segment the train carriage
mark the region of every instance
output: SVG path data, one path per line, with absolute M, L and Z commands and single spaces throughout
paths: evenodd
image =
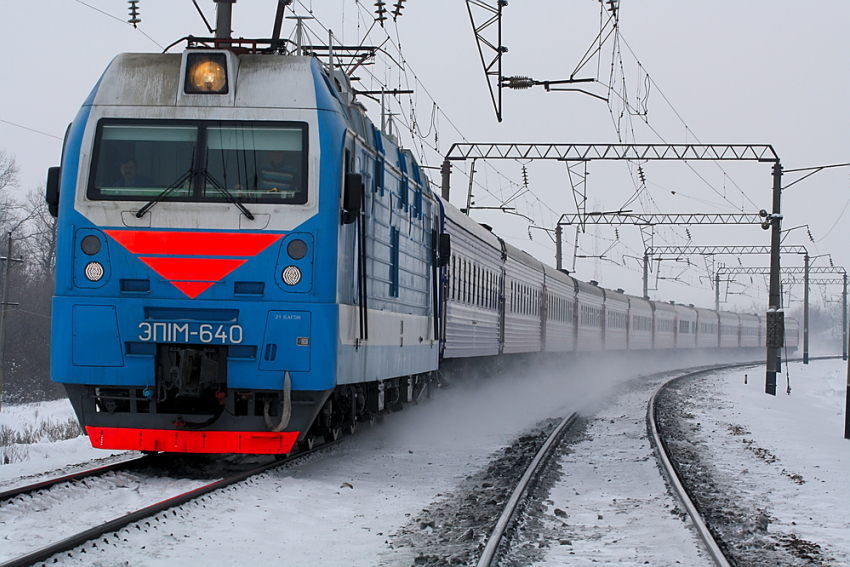
M 785 318 L 785 348 L 792 353 L 798 349 L 800 341 L 800 326 L 799 321 L 791 318 Z
M 721 311 L 718 313 L 719 321 L 719 348 L 738 348 L 740 339 L 740 322 L 738 314 Z
M 447 269 L 447 286 L 444 329 L 446 335 L 443 358 L 459 358 L 497 355 L 501 350 L 501 328 L 500 306 L 501 288 L 504 275 L 502 244 L 497 237 L 449 204 L 445 204 L 445 232 L 451 236 L 452 254 Z
M 603 289 L 605 305 L 604 324 L 605 324 L 604 337 L 604 350 L 624 350 L 628 348 L 628 334 L 629 302 L 622 290 L 614 291 Z
M 652 302 L 654 319 L 653 330 L 653 349 L 668 349 L 675 348 L 676 344 L 676 318 L 677 312 L 675 306 L 661 302 Z
M 688 306 L 677 304 L 675 305 L 676 313 L 676 349 L 689 349 L 696 348 L 696 339 L 697 313 L 693 306 Z
M 577 350 L 584 352 L 601 351 L 604 346 L 604 327 L 603 323 L 604 305 L 604 293 L 594 282 L 588 283 L 576 280 L 577 284 Z
M 697 327 L 697 338 L 696 340 L 698 348 L 717 348 L 719 345 L 719 324 L 718 313 L 712 310 L 701 308 L 696 308 L 698 316 Z
M 750 314 L 739 314 L 740 324 L 740 339 L 739 344 L 741 348 L 755 348 L 759 346 L 760 324 L 758 316 Z
M 627 296 L 629 300 L 629 311 L 630 315 L 628 333 L 628 342 L 630 350 L 639 350 L 652 349 L 653 331 L 653 314 L 652 305 L 650 301 L 632 296 Z
M 547 306 L 544 337 L 545 341 L 544 348 L 545 352 L 573 352 L 576 348 L 576 315 L 575 311 L 576 299 L 576 281 L 571 277 L 548 266 L 544 266 L 546 285 L 546 296 Z
M 505 301 L 503 353 L 508 354 L 540 352 L 542 348 L 542 335 L 544 313 L 543 306 L 544 273 L 543 264 L 525 252 L 505 243 L 507 255 L 504 264 L 504 291 Z

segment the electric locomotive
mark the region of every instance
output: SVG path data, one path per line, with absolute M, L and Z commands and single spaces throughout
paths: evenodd
M 327 65 L 313 53 L 298 55 L 235 40 L 191 41 L 182 54 L 122 54 L 113 59 L 66 132 L 61 166 L 48 171 L 47 201 L 58 218 L 58 251 L 52 325 L 52 378 L 64 385 L 78 417 L 94 447 L 148 451 L 284 454 L 319 437 L 332 439 L 360 422 L 418 398 L 433 379 L 438 364 L 437 287 L 439 206 L 412 155 L 373 125 L 329 52 Z

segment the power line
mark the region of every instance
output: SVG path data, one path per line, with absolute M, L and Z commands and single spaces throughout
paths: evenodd
M 26 130 L 43 135 L 49 137 L 62 141 L 61 137 L 57 136 L 47 133 L 15 123 L 6 120 L 0 119 L 0 122 Z
M 132 24 L 121 19 L 98 8 L 86 3 L 81 0 L 74 0 L 78 3 L 89 8 L 98 12 L 106 16 L 118 21 L 128 26 Z M 157 42 L 141 29 L 134 26 L 134 29 L 143 35 L 161 49 L 165 48 Z

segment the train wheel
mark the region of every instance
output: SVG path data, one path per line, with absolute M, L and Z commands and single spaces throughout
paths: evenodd
M 315 443 L 316 438 L 314 436 L 308 435 L 303 440 L 299 442 L 299 449 L 302 451 L 308 451 L 312 449 Z
M 324 434 L 324 441 L 329 443 L 335 441 L 340 437 L 342 433 L 340 428 L 331 428 L 328 432 Z

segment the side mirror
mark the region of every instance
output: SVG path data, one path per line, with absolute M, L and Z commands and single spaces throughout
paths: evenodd
M 342 224 L 349 224 L 354 222 L 357 218 L 361 210 L 365 191 L 362 175 L 358 173 L 345 173 L 345 179 L 343 201 Z
M 45 199 L 48 206 L 48 210 L 51 216 L 55 218 L 58 217 L 59 195 L 59 191 L 61 172 L 61 167 L 50 167 L 48 170 L 45 193 Z
M 451 255 L 451 239 L 449 233 L 441 233 L 439 236 L 439 259 L 438 266 L 443 267 L 449 263 Z

